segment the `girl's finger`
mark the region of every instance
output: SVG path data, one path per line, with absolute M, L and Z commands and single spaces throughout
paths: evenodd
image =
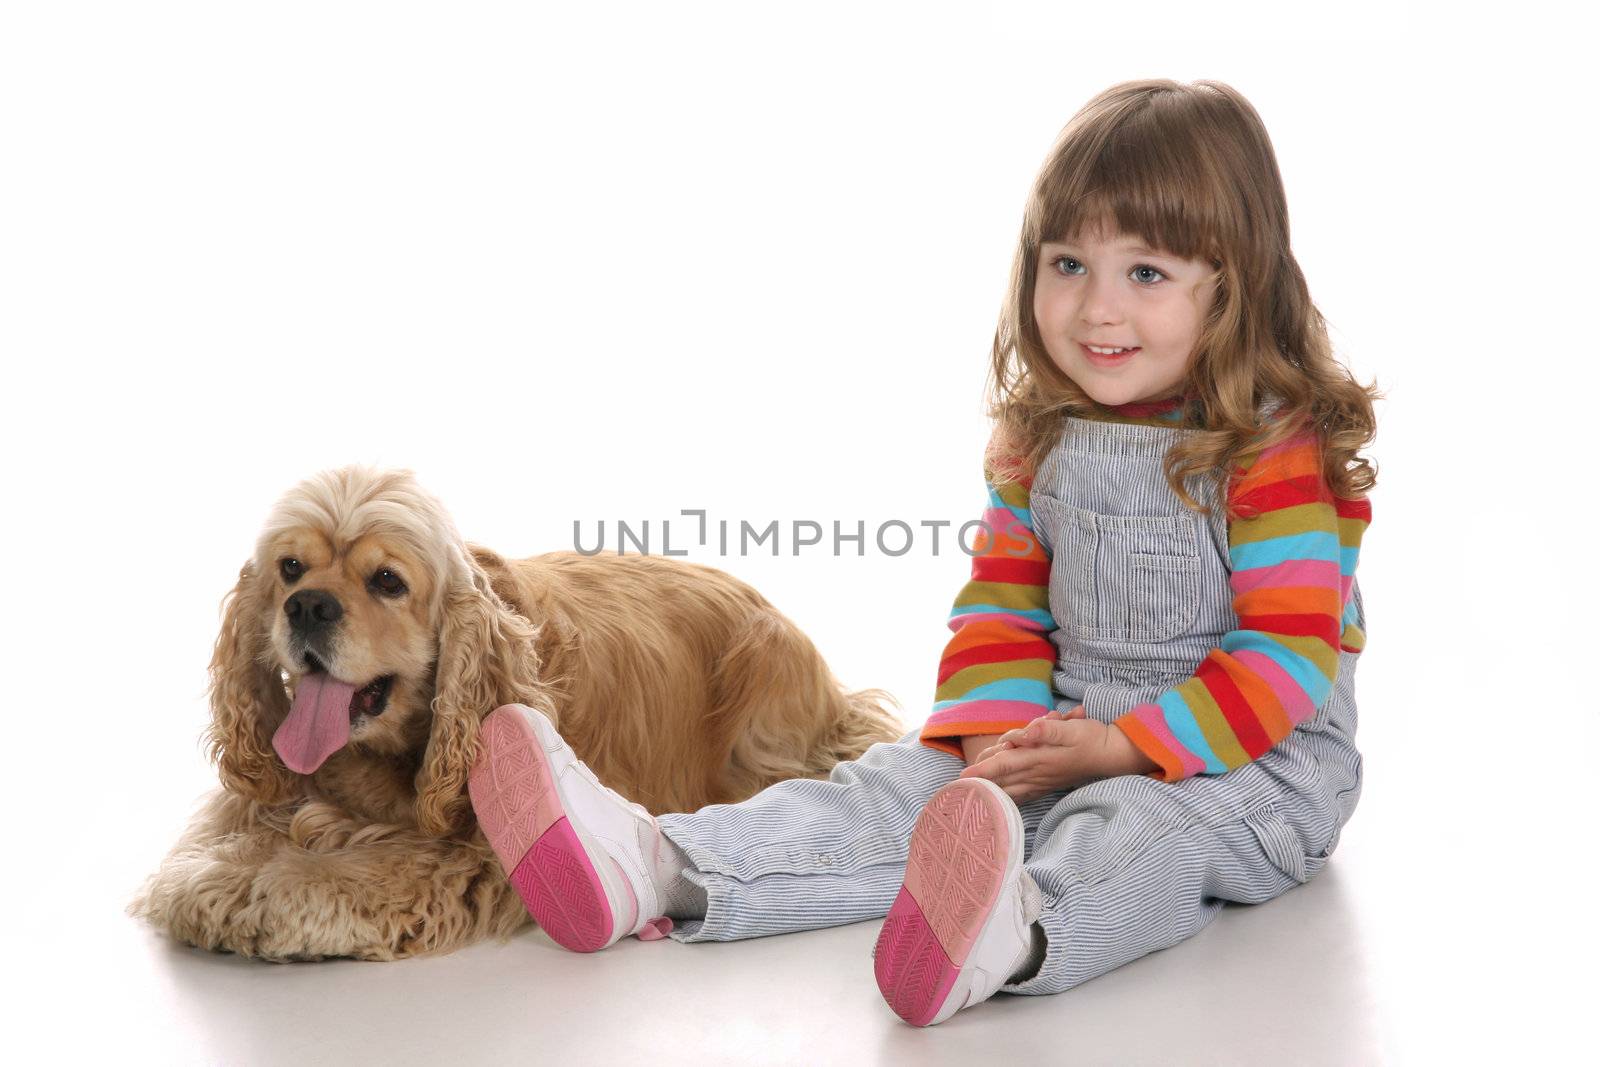
M 1004 753 L 998 753 L 993 757 L 976 762 L 961 770 L 959 777 L 984 777 L 1003 785 L 1001 779 L 1009 775 L 1012 769 L 1010 757 Z
M 1028 725 L 1018 729 L 1013 729 L 1010 734 L 1017 734 L 1010 739 L 1016 744 L 1023 745 L 1038 744 L 1043 737 L 1048 736 L 1049 724 L 1059 720 L 1048 720 L 1041 715 Z
M 1047 721 L 1036 721 L 1022 730 L 1019 736 L 1019 743 L 1027 745 L 1035 745 L 1049 743 L 1061 719 L 1051 719 Z

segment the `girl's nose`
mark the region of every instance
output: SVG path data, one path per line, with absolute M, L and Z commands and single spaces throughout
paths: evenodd
M 1120 322 L 1123 317 L 1121 289 L 1114 278 L 1091 278 L 1083 290 L 1083 302 L 1080 309 L 1080 315 L 1085 325 L 1092 326 Z

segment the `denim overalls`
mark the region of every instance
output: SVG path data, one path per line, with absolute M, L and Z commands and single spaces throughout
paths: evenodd
M 1361 794 L 1361 758 L 1355 747 L 1354 653 L 1341 650 L 1336 682 L 1325 705 L 1261 758 L 1227 772 L 1166 783 L 1138 774 L 1105 779 L 1022 804 L 1025 868 L 1043 892 L 1047 958 L 1034 978 L 1001 987 L 1012 993 L 1057 993 L 1199 932 L 1228 902 L 1263 903 L 1310 879 L 1324 866 Z M 1183 428 L 1069 419 L 1032 485 L 1031 506 L 1036 532 L 1053 553 L 1049 591 L 1058 653 L 1054 684 L 1062 711 L 1083 704 L 1089 717 L 1108 722 L 1188 678 L 1238 620 L 1232 609 L 1226 520 L 1219 505 L 1209 517 L 1184 509 L 1165 481 L 1160 459 Z M 929 797 L 963 770 L 964 760 L 920 744 L 915 729 L 895 742 L 875 744 L 859 759 L 838 764 L 827 779 L 779 782 L 743 802 L 658 817 L 658 825 L 695 865 L 684 875 L 707 891 L 705 919 L 682 919 L 668 936 L 678 941 L 729 940 L 857 922 L 886 915 L 904 879 L 911 829 Z M 1219 499 L 1216 481 L 1192 476 L 1185 489 L 1202 504 Z M 1364 630 L 1365 618 L 1358 584 L 1351 591 Z

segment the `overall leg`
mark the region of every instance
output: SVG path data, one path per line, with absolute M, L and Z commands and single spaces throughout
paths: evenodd
M 1045 959 L 1034 976 L 1001 986 L 1005 992 L 1031 994 L 1058 993 L 1147 954 L 1181 942 L 1209 925 L 1227 901 L 1261 904 L 1303 883 L 1321 869 L 1339 829 L 1335 814 L 1321 795 L 1288 789 L 1269 770 L 1270 756 L 1225 775 L 1165 784 L 1143 776 L 1122 776 L 1084 786 L 1061 797 L 1041 823 L 1024 868 L 1043 892 L 1043 910 L 1038 920 L 1046 939 Z
M 710 805 L 695 812 L 658 815 L 657 827 L 685 853 L 691 865 L 682 876 L 706 890 L 705 918 L 680 920 L 668 936 L 679 941 L 730 940 L 852 923 L 886 915 L 904 878 L 910 832 L 928 797 L 957 777 L 965 765 L 963 759 L 922 745 L 915 729 L 893 743 L 875 743 L 857 760 L 838 763 L 827 780 L 796 779 L 780 782 L 737 804 Z

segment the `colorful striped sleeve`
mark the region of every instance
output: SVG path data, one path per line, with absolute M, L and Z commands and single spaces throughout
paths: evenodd
M 1048 602 L 1050 556 L 1034 533 L 1029 499 L 1032 479 L 1025 475 L 998 487 L 994 464 L 986 460 L 984 471 L 988 497 L 979 534 L 974 538 L 971 578 L 957 595 L 947 626 L 954 632 L 940 659 L 934 707 L 920 734 L 921 744 L 962 757 L 961 738 L 970 735 L 997 735 L 1032 721 L 1056 706 L 1051 677 L 1057 655 L 1048 634 L 1056 627 Z
M 1366 643 L 1351 592 L 1361 539 L 1371 520 L 1370 500 L 1335 498 L 1322 474 L 1319 442 L 1309 427 L 1237 469 L 1228 494 L 1241 516 L 1229 523 L 1230 582 L 1238 624 L 1200 664 L 1194 676 L 1149 703 L 1140 704 L 1113 722 L 1160 768 L 1147 776 L 1171 783 L 1199 774 L 1219 775 L 1260 757 L 1324 704 L 1332 691 L 1342 649 L 1358 653 Z

